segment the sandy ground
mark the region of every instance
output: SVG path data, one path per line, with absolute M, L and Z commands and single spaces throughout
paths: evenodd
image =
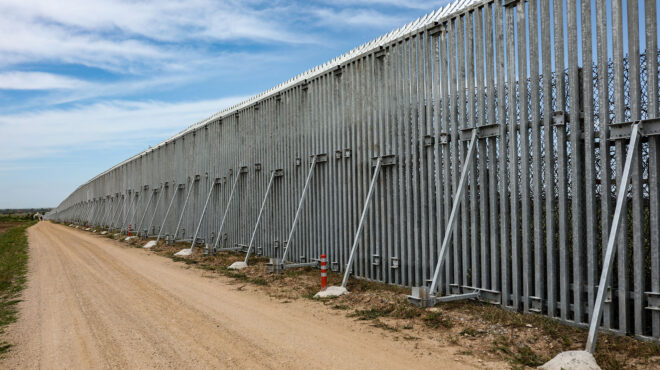
M 382 331 L 352 320 L 314 302 L 301 300 L 284 303 L 227 278 L 181 264 L 140 249 L 123 246 L 117 242 L 46 221 L 29 228 L 30 254 L 28 285 L 20 305 L 20 320 L 8 328 L 8 342 L 15 344 L 8 356 L 0 362 L 0 368 L 242 368 L 445 368 L 506 367 L 506 363 L 486 363 L 466 357 L 456 358 L 459 347 L 445 347 L 426 341 L 395 341 Z

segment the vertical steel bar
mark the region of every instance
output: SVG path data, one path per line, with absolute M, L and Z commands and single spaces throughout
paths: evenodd
M 649 190 L 650 245 L 650 256 L 651 280 L 650 289 L 654 292 L 660 292 L 660 226 L 660 198 L 659 194 L 660 186 L 660 178 L 658 171 L 660 164 L 660 138 L 655 137 L 649 139 L 649 172 L 648 176 Z M 658 72 L 657 8 L 657 0 L 645 0 L 645 23 L 647 82 L 646 86 L 648 106 L 647 105 L 648 118 L 658 118 Z M 651 335 L 655 338 L 660 338 L 660 311 L 651 311 Z
M 635 334 L 643 335 L 646 324 L 645 293 L 645 258 L 643 229 L 644 225 L 642 191 L 642 156 L 641 151 L 635 147 L 631 171 L 632 185 L 631 194 L 632 202 L 633 280 L 633 310 L 632 314 Z M 629 94 L 630 120 L 635 121 L 641 119 L 641 93 L 640 70 L 639 12 L 637 1 L 627 1 L 628 25 L 628 66 Z M 638 145 L 640 150 L 642 145 Z
M 612 18 L 612 41 L 613 49 L 612 54 L 614 73 L 613 79 L 614 85 L 614 122 L 625 122 L 625 104 L 624 91 L 625 87 L 624 74 L 623 10 L 621 0 L 613 0 L 611 8 Z M 628 267 L 628 211 L 627 202 L 623 202 L 621 212 L 626 217 L 622 217 L 620 228 L 623 232 L 619 233 L 617 257 L 617 290 L 619 321 L 619 330 L 627 333 L 629 316 L 628 315 L 629 300 L 628 293 L 629 282 Z M 625 154 L 625 144 L 619 139 L 615 144 L 617 178 L 623 179 L 623 166 Z M 619 186 L 626 188 L 628 182 L 620 181 Z

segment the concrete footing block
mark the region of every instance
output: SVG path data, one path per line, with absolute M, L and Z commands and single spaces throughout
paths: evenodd
M 156 245 L 156 241 L 154 240 L 148 242 L 142 247 L 144 248 L 148 248 L 146 249 L 154 247 Z
M 562 370 L 560 369 L 569 370 L 602 370 L 596 362 L 592 354 L 586 351 L 568 351 L 559 353 L 559 354 L 551 360 L 539 367 L 539 369 L 552 370 Z
M 248 266 L 247 263 L 240 261 L 234 263 L 228 267 L 228 269 L 235 270 L 240 270 L 247 267 Z
M 343 287 L 339 286 L 330 286 L 326 288 L 326 289 L 319 292 L 313 297 L 317 298 L 321 298 L 336 297 L 349 293 L 347 289 Z
M 192 255 L 192 249 L 188 248 L 184 249 L 182 249 L 182 250 L 176 253 L 175 252 L 175 256 L 188 256 Z

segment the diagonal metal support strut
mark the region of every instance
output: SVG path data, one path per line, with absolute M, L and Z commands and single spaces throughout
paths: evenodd
M 151 228 L 157 212 L 160 201 L 164 192 L 165 183 L 164 185 L 163 183 L 158 191 L 159 193 L 154 209 L 154 211 L 149 224 L 146 230 L 145 238 L 149 236 L 149 231 Z
M 197 236 L 199 232 L 200 227 L 203 221 L 206 210 L 213 191 L 216 183 L 215 180 L 212 183 L 203 208 L 201 214 L 200 219 L 197 225 L 191 244 L 190 251 L 192 252 L 194 248 Z
M 292 240 L 300 214 L 311 181 L 317 161 L 317 157 L 316 155 L 312 157 L 312 161 L 301 196 L 299 202 L 289 234 L 287 239 L 287 244 L 285 249 L 283 255 L 281 262 L 282 264 L 286 263 L 286 257 L 287 259 L 289 249 L 292 243 Z
M 346 268 L 342 282 L 342 287 L 345 288 L 347 284 L 349 276 L 351 272 L 356 250 L 359 243 L 360 236 L 363 229 L 365 221 L 375 189 L 375 187 L 383 162 L 383 157 L 377 157 L 376 164 L 367 196 L 356 232 Z
M 428 294 L 434 295 L 437 287 L 441 269 L 447 254 L 448 246 L 455 227 L 456 227 L 456 216 L 459 207 L 462 201 L 463 193 L 465 186 L 466 179 L 473 156 L 474 148 L 477 136 L 477 131 L 475 128 L 472 133 L 465 162 L 463 166 L 456 194 L 454 195 L 454 199 L 450 215 L 445 232 L 445 233 L 434 272 L 432 283 Z
M 276 176 L 282 176 L 282 170 L 273 170 L 265 193 L 259 213 L 253 230 L 244 262 L 247 265 L 251 251 L 261 218 L 272 186 L 273 181 Z
M 170 202 L 165 214 L 160 228 L 159 227 L 159 232 L 157 236 L 156 243 L 160 240 L 161 234 L 166 222 L 170 211 L 177 194 L 180 189 L 180 186 L 176 186 L 176 187 L 174 191 Z
M 182 208 L 177 226 L 173 235 L 173 237 L 172 242 L 176 241 L 179 229 L 181 225 L 186 208 L 189 198 L 193 188 L 194 188 L 195 178 L 191 178 L 189 188 Z
M 621 179 L 619 184 L 615 210 L 608 238 L 607 246 L 603 260 L 603 264 L 594 307 L 589 328 L 589 332 L 585 350 L 593 354 L 596 347 L 598 332 L 602 315 L 603 304 L 605 293 L 611 277 L 612 267 L 616 251 L 615 244 L 622 214 L 623 205 L 625 201 L 627 190 L 627 185 L 630 180 L 630 174 L 633 161 L 639 139 L 639 123 L 635 123 L 632 127 L 627 155 Z
M 237 184 L 241 176 L 242 171 L 238 170 L 237 174 L 231 189 L 229 199 L 222 217 L 218 232 L 211 252 L 214 253 L 217 249 L 218 244 L 222 234 L 223 227 L 225 223 L 235 191 Z

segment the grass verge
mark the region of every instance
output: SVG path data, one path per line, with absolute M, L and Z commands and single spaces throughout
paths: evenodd
M 27 219 L 25 220 L 11 220 L 13 226 L 0 233 L 0 358 L 11 348 L 11 344 L 3 340 L 4 328 L 9 324 L 16 321 L 17 317 L 17 309 L 16 304 L 20 302 L 19 295 L 21 291 L 25 286 L 26 278 L 28 255 L 28 244 L 26 230 L 29 226 L 33 225 L 35 221 Z M 9 220 L 0 219 L 0 224 Z

